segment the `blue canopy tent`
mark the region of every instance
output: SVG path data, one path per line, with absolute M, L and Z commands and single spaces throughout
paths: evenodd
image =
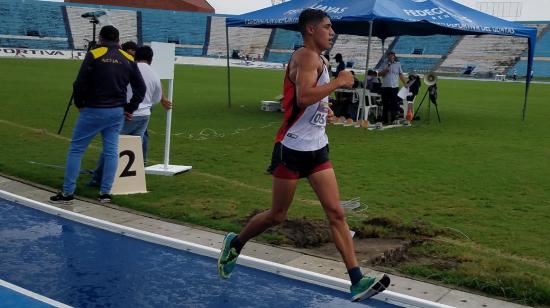
M 337 34 L 347 34 L 365 36 L 370 37 L 367 49 L 367 70 L 370 56 L 371 37 L 375 36 L 383 40 L 388 37 L 403 35 L 424 36 L 439 34 L 452 35 L 481 35 L 485 34 L 524 37 L 528 39 L 528 59 L 527 74 L 522 119 L 525 118 L 534 52 L 537 34 L 537 29 L 500 19 L 480 12 L 450 0 L 361 0 L 357 1 L 347 0 L 292 0 L 285 3 L 233 17 L 227 18 L 227 27 L 277 28 L 297 31 L 298 18 L 301 11 L 307 8 L 320 9 L 326 11 L 332 20 L 333 28 Z M 228 28 L 226 27 L 227 47 L 228 89 L 228 102 L 231 106 Z

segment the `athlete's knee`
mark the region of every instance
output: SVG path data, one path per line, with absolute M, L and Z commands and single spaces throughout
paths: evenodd
M 343 209 L 340 207 L 333 207 L 326 210 L 326 214 L 330 224 L 333 225 L 344 223 L 345 223 L 345 215 Z
M 286 219 L 287 215 L 286 211 L 271 211 L 271 209 L 268 213 L 268 220 L 271 226 L 279 225 L 279 224 L 283 223 Z

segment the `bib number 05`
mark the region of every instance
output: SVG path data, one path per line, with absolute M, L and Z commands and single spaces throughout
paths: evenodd
M 326 126 L 329 108 L 328 105 L 329 104 L 321 103 L 317 109 L 316 112 L 310 121 L 311 124 L 317 126 Z

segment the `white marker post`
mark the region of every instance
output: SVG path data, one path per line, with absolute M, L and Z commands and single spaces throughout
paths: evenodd
M 151 45 L 154 54 L 153 58 L 152 67 L 159 76 L 161 80 L 168 80 L 168 99 L 173 102 L 174 74 L 175 50 L 175 44 L 169 43 L 152 42 Z M 176 174 L 190 170 L 191 166 L 170 165 L 169 162 L 170 144 L 171 128 L 172 109 L 167 111 L 166 134 L 165 144 L 164 163 L 151 166 L 145 168 L 145 173 L 157 175 L 172 176 Z

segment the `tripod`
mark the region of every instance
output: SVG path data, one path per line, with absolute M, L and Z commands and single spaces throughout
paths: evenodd
M 96 42 L 96 27 L 99 22 L 99 20 L 94 16 L 90 18 L 90 23 L 92 23 L 93 32 L 91 42 L 90 40 L 87 47 L 87 51 L 89 51 L 95 47 L 97 43 Z M 66 110 L 59 128 L 57 134 L 60 135 L 67 117 L 68 113 L 73 102 L 74 96 L 74 91 L 73 91 L 70 97 Z M 84 17 L 86 16 L 81 16 Z
M 424 95 L 419 105 L 414 113 L 414 117 L 415 121 L 420 119 L 417 115 L 417 113 L 420 109 L 426 97 L 429 93 L 429 100 L 435 107 L 439 123 L 441 123 L 441 121 L 438 109 L 437 100 L 437 84 L 432 84 L 434 85 L 429 86 Z M 430 110 L 431 104 L 428 103 L 428 123 L 430 120 Z

